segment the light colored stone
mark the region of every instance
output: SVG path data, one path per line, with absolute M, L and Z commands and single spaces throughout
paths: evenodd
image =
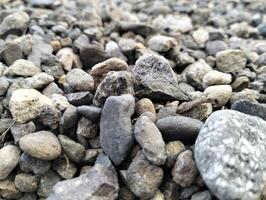
M 219 85 L 215 86 L 211 86 L 207 87 L 204 91 L 204 93 L 212 102 L 214 108 L 220 108 L 225 105 L 228 101 L 230 101 L 232 94 L 232 87 L 229 85 Z
M 218 85 L 225 85 L 230 84 L 232 80 L 232 76 L 229 74 L 223 73 L 216 70 L 212 70 L 214 71 L 209 71 L 208 73 L 204 75 L 203 80 L 203 84 L 206 89 L 207 86 Z

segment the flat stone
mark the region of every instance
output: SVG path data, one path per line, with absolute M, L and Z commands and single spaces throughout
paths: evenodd
M 1 56 L 4 61 L 7 65 L 12 65 L 15 61 L 23 58 L 23 53 L 19 44 L 14 42 L 9 42 L 5 44 L 3 51 L 1 51 Z
M 266 121 L 266 105 L 264 104 L 256 103 L 245 100 L 238 100 L 232 104 L 231 109 L 234 110 L 247 114 L 254 116 L 260 117 Z
M 32 122 L 24 123 L 25 124 L 16 123 L 12 126 L 11 126 L 10 130 L 13 136 L 15 144 L 16 143 L 18 143 L 21 138 L 26 135 L 31 133 L 35 132 L 36 128 L 34 123 L 31 121 Z
M 122 71 L 110 71 L 112 72 L 108 72 L 108 73 L 104 79 L 100 84 L 97 89 L 94 96 L 93 103 L 94 105 L 99 106 L 103 106 L 106 100 L 109 96 L 118 96 L 124 94 L 134 94 L 133 79 L 132 75 L 130 72 Z
M 165 162 L 167 157 L 166 154 L 165 144 L 163 140 L 162 136 L 160 132 L 153 122 L 147 117 L 143 116 L 138 119 L 135 124 L 134 130 L 134 134 L 137 141 L 140 145 L 143 153 L 146 157 L 152 164 L 159 165 L 163 165 Z
M 149 48 L 154 51 L 161 52 L 166 52 L 170 50 L 172 48 L 177 47 L 178 43 L 177 42 L 174 38 L 166 36 L 160 35 L 156 35 L 149 39 L 148 44 Z
M 198 168 L 205 183 L 214 195 L 218 198 L 222 200 L 245 199 L 254 200 L 260 199 L 263 189 L 265 181 L 265 172 L 266 164 L 263 160 L 266 150 L 265 140 L 266 122 L 260 118 L 244 114 L 236 111 L 226 110 L 221 110 L 213 113 L 207 120 L 201 130 L 195 144 L 194 156 Z
M 229 74 L 220 72 L 216 70 L 212 70 L 214 71 L 209 71 L 208 73 L 204 75 L 203 80 L 203 84 L 205 87 L 206 89 L 206 86 L 217 85 L 223 85 L 230 84 L 232 81 L 232 76 Z
M 101 116 L 102 109 L 94 106 L 80 106 L 78 107 L 77 108 L 77 112 L 87 119 L 92 121 L 97 122 L 100 120 L 100 116 Z
M 17 189 L 22 192 L 34 192 L 38 189 L 37 188 L 39 180 L 38 176 L 24 173 L 21 173 L 16 175 L 14 183 L 15 183 Z
M 88 170 L 87 173 L 76 178 L 60 182 L 56 184 L 53 188 L 53 192 L 46 200 L 69 200 L 76 199 L 74 200 L 95 199 L 104 199 L 113 200 L 117 199 L 118 195 L 119 187 L 117 176 L 110 170 L 104 166 L 100 164 L 96 164 L 96 165 Z
M 8 177 L 8 176 L 17 165 L 19 161 L 20 151 L 16 146 L 12 145 L 8 145 L 3 147 L 0 149 L 0 180 L 2 180 Z
M 102 111 L 101 119 L 100 124 L 100 136 L 101 146 L 103 150 L 109 158 L 113 161 L 115 165 L 121 164 L 128 154 L 134 142 L 133 128 L 131 122 L 131 117 L 134 113 L 135 101 L 133 95 L 125 94 L 127 95 L 116 96 L 112 96 L 107 99 Z
M 171 116 L 158 120 L 156 124 L 158 128 L 161 132 L 164 139 L 168 141 L 180 140 L 181 141 L 185 143 L 194 143 L 200 130 L 203 125 L 201 121 L 191 118 L 180 116 Z
M 19 145 L 22 150 L 27 153 L 33 157 L 44 160 L 52 160 L 58 158 L 61 153 L 61 147 L 59 142 L 56 136 L 52 133 L 48 131 L 40 131 L 38 132 L 32 133 L 22 137 L 19 142 Z
M 70 103 L 75 106 L 89 105 L 91 104 L 93 99 L 93 95 L 89 92 L 77 92 L 75 93 L 70 93 L 64 96 L 68 97 L 67 98 L 69 102 Z
M 63 114 L 60 120 L 60 125 L 61 125 L 63 129 L 67 129 L 71 128 L 76 125 L 76 124 L 78 121 L 78 115 L 77 108 L 75 106 L 71 106 L 67 108 Z

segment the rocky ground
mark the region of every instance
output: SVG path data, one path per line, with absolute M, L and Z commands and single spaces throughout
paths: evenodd
M 266 40 L 266 4 L 264 0 L 124 0 L 0 0 L 0 195 L 0 199 L 38 200 L 137 200 L 255 200 L 266 199 Z

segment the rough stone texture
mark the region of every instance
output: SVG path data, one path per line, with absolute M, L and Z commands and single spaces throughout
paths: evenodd
M 77 171 L 77 169 L 74 163 L 70 161 L 66 155 L 62 156 L 61 156 L 53 162 L 52 167 L 63 179 L 69 179 L 73 178 Z
M 105 103 L 106 99 L 110 96 L 118 96 L 124 94 L 134 94 L 133 79 L 132 74 L 128 72 L 124 71 L 110 71 L 98 87 L 94 96 L 93 103 L 93 104 L 97 106 L 101 106 Z
M 53 94 L 51 98 L 52 98 L 52 102 L 55 107 L 61 111 L 67 110 L 66 109 L 70 106 L 72 105 L 70 104 L 65 96 L 58 94 Z
M 166 52 L 170 50 L 172 48 L 176 46 L 177 46 L 177 42 L 174 38 L 166 36 L 160 35 L 155 35 L 157 36 L 153 36 L 148 42 L 148 45 L 150 49 L 158 52 Z
M 216 61 L 217 69 L 223 72 L 235 72 L 244 68 L 246 64 L 247 60 L 244 54 L 241 50 L 233 50 L 229 49 L 231 50 L 225 50 L 217 53 L 216 56 Z
M 38 184 L 39 180 L 39 178 L 35 175 L 28 174 L 24 173 L 21 173 L 16 175 L 14 183 L 15 183 L 17 189 L 22 192 L 35 192 L 37 189 Z
M 93 95 L 89 92 L 78 92 L 74 93 L 71 93 L 66 95 L 67 98 L 69 102 L 70 103 L 76 106 L 89 105 L 90 105 L 93 99 Z
M 48 131 L 41 131 L 33 133 L 32 133 L 25 136 L 20 139 L 19 144 L 21 149 L 33 157 L 44 160 L 52 160 L 58 158 L 61 153 L 61 147 L 59 142 L 56 136 L 52 133 Z
M 198 172 L 197 169 L 195 161 L 193 159 L 193 153 L 189 150 L 185 150 L 187 151 L 182 152 L 177 158 L 174 166 L 172 170 L 172 172 L 173 180 L 179 185 L 183 187 L 188 187 L 192 184 L 196 177 Z
M 135 102 L 133 95 L 126 95 L 116 96 L 112 96 L 108 98 L 103 108 L 102 113 L 100 124 L 100 136 L 101 146 L 103 150 L 107 155 L 114 163 L 115 165 L 119 165 L 126 157 L 134 142 L 133 128 L 131 122 L 131 117 L 134 112 Z
M 45 105 L 52 106 L 52 100 L 47 97 L 41 94 L 41 93 L 34 89 L 20 89 L 13 92 L 9 103 L 10 110 L 12 114 L 12 115 L 17 122 L 22 122 L 20 123 L 26 122 L 37 117 L 40 111 L 40 108 Z
M 50 83 L 52 83 L 54 80 L 54 78 L 46 73 L 42 72 L 44 73 L 40 73 L 33 76 L 25 79 L 21 81 L 21 85 L 25 88 L 41 89 Z
M 204 75 L 203 80 L 203 84 L 206 88 L 206 86 L 217 85 L 223 85 L 230 84 L 232 80 L 232 76 L 229 74 L 224 73 L 214 70 L 213 71 L 209 71 L 208 73 Z
M 212 197 L 209 191 L 202 191 L 204 192 L 199 192 L 194 194 L 191 196 L 191 200 L 212 200 Z
M 167 154 L 166 166 L 170 168 L 171 166 L 172 168 L 174 164 L 175 164 L 177 156 L 181 153 L 186 149 L 183 143 L 179 141 L 174 141 L 167 143 L 166 148 L 166 156 Z
M 98 133 L 98 124 L 94 122 L 83 117 L 79 120 L 77 130 L 76 134 L 77 132 L 77 134 L 89 139 L 92 139 L 96 137 Z
M 47 126 L 53 129 L 56 129 L 58 127 L 60 120 L 61 116 L 61 112 L 53 106 L 49 106 L 45 105 L 45 106 L 40 107 L 40 111 L 37 118 L 37 121 L 41 123 L 45 126 Z
M 145 86 L 152 81 L 164 81 L 168 82 L 172 84 L 177 84 L 177 81 L 176 76 L 174 72 L 168 62 L 164 57 L 150 54 L 148 54 L 141 57 L 136 61 L 135 65 L 132 70 L 134 76 L 138 84 L 144 85 Z
M 53 189 L 53 193 L 46 200 L 73 200 L 73 199 L 77 200 L 92 199 L 113 200 L 117 199 L 119 187 L 118 182 L 117 176 L 110 170 L 104 166 L 100 164 L 96 164 L 95 166 L 89 169 L 87 173 L 76 178 L 69 180 L 60 182 L 55 185 Z
M 1 51 L 1 56 L 4 61 L 7 65 L 10 65 L 16 61 L 16 60 L 21 59 L 23 58 L 23 54 L 21 48 L 19 44 L 15 42 L 8 42 L 4 47 L 3 51 Z
M 6 180 L 1 180 L 0 183 L 0 196 L 4 198 L 2 199 L 17 199 L 21 197 L 21 193 L 16 187 L 13 181 L 9 179 L 4 179 Z
M 140 100 L 136 103 L 135 108 L 135 113 L 138 117 L 139 116 L 145 112 L 147 112 L 147 111 L 152 113 L 155 114 L 156 114 L 155 108 L 152 101 L 151 100 L 147 98 L 144 98 Z
M 208 99 L 210 99 L 214 108 L 220 108 L 226 104 L 231 98 L 232 94 L 232 87 L 229 85 L 219 85 L 215 86 L 211 86 L 207 87 L 204 91 L 204 93 Z
M 168 116 L 170 117 L 163 118 L 157 121 L 156 125 L 161 132 L 164 139 L 168 141 L 179 140 L 185 143 L 193 143 L 197 137 L 198 134 L 200 130 L 203 125 L 204 124 L 200 121 L 192 118 L 180 116 Z
M 75 126 L 78 121 L 78 114 L 77 110 L 75 106 L 71 106 L 67 108 L 63 114 L 60 120 L 60 125 L 61 125 L 63 129 L 68 129 L 74 126 Z
M 21 138 L 26 135 L 31 133 L 35 132 L 36 128 L 34 123 L 31 121 L 32 122 L 24 123 L 25 124 L 16 123 L 12 126 L 11 126 L 10 130 L 14 139 L 14 142 L 17 143 L 18 143 Z
M 91 106 L 81 106 L 77 107 L 77 112 L 87 119 L 92 121 L 97 122 L 100 120 L 100 116 L 101 116 L 102 109 L 97 107 Z
M 19 161 L 20 151 L 16 146 L 12 145 L 8 145 L 3 147 L 0 149 L 0 180 L 7 178 L 7 177 L 17 165 Z
M 57 57 L 51 54 L 47 53 L 46 53 L 41 57 L 41 61 L 40 66 L 42 70 L 43 71 L 52 76 L 56 79 L 59 79 L 60 77 L 60 76 L 64 75 L 64 72 L 62 64 Z
M 265 142 L 266 138 L 266 122 L 260 118 L 247 115 L 236 111 L 226 110 L 221 111 L 217 111 L 210 116 L 201 130 L 197 139 L 194 152 L 196 164 L 206 185 L 208 186 L 212 193 L 222 200 L 231 200 L 236 199 L 251 200 L 255 200 L 259 199 L 263 189 L 265 181 L 265 174 L 266 164 L 263 160 L 265 156 L 266 148 Z

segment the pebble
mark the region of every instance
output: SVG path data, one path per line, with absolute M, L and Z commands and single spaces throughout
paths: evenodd
M 211 71 L 204 75 L 203 80 L 203 84 L 205 87 L 206 88 L 207 86 L 218 85 L 226 85 L 231 83 L 232 81 L 232 76 L 229 74 L 220 72 L 216 70 L 212 70 L 214 71 Z
M 66 83 L 67 83 L 76 91 L 92 91 L 94 88 L 94 81 L 92 77 L 87 73 L 81 69 L 76 68 L 69 71 L 66 76 Z
M 214 108 L 220 108 L 226 104 L 231 99 L 232 95 L 232 87 L 229 85 L 218 85 L 216 86 L 211 86 L 207 87 L 204 91 L 204 93 L 212 102 Z
M 140 100 L 136 103 L 135 108 L 135 113 L 138 117 L 139 116 L 146 112 L 150 112 L 154 114 L 156 114 L 155 108 L 152 101 L 151 100 L 147 98 L 144 98 Z
M 212 197 L 209 191 L 205 191 L 201 192 L 198 192 L 194 194 L 191 196 L 191 200 L 212 200 Z
M 202 128 L 203 124 L 201 121 L 192 118 L 180 116 L 168 116 L 170 117 L 163 118 L 157 121 L 156 125 L 161 132 L 164 139 L 164 140 L 171 141 L 180 140 L 181 142 L 188 143 L 193 143 L 196 139 L 201 128 Z
M 98 124 L 88 119 L 83 117 L 79 120 L 76 134 L 79 135 L 80 135 L 88 139 L 92 139 L 96 137 L 98 133 Z
M 9 83 L 6 77 L 2 76 L 1 78 L 0 76 L 0 94 L 1 96 L 5 94 L 10 84 Z
M 92 93 L 88 92 L 78 92 L 74 93 L 70 93 L 66 95 L 65 95 L 69 102 L 70 103 L 75 106 L 90 105 L 92 103 L 93 97 Z
M 17 60 L 10 66 L 5 70 L 4 75 L 11 76 L 20 76 L 27 77 L 35 75 L 41 73 L 41 69 L 38 67 L 33 63 L 27 60 L 22 59 L 18 59 L 20 60 Z
M 67 109 L 67 108 L 71 106 L 71 104 L 70 104 L 65 96 L 58 94 L 53 94 L 51 98 L 52 100 L 52 104 L 53 102 L 54 107 L 61 111 L 63 111 Z
M 264 185 L 265 181 L 263 177 L 265 166 L 265 162 L 257 162 L 264 157 L 266 147 L 265 144 L 265 133 L 266 125 L 265 121 L 259 118 L 241 113 L 236 111 L 226 110 L 221 110 L 213 113 L 207 120 L 200 132 L 195 145 L 194 155 L 197 166 L 205 183 L 215 196 L 220 199 L 232 199 L 243 198 L 253 200 L 260 198 Z M 255 169 L 256 173 L 252 173 Z M 247 181 L 250 185 L 246 185 Z
M 11 126 L 10 130 L 14 139 L 14 142 L 17 143 L 18 143 L 21 138 L 26 135 L 32 133 L 36 131 L 36 127 L 34 123 L 31 120 L 30 122 L 22 124 L 18 123 L 15 123 L 15 124 Z
M 52 165 L 52 168 L 59 174 L 61 178 L 65 179 L 69 179 L 73 178 L 77 171 L 77 169 L 74 163 L 70 161 L 66 155 L 62 156 L 61 156 L 54 161 Z
M 9 42 L 7 43 L 6 43 L 2 52 L 1 51 L 1 56 L 4 61 L 7 65 L 12 65 L 15 61 L 23 58 L 23 55 L 20 45 L 14 42 Z M 1 27 L 0 26 L 0 30 L 1 32 Z M 1 36 L 1 33 L 0 34 Z
M 41 94 L 41 93 L 34 89 L 20 89 L 13 92 L 9 103 L 10 110 L 12 114 L 12 115 L 17 122 L 23 123 L 31 120 L 37 117 L 39 114 L 41 107 L 46 105 L 48 106 L 52 106 L 52 100 L 47 97 Z
M 22 192 L 35 192 L 37 189 L 38 184 L 39 180 L 39 178 L 35 175 L 28 174 L 24 173 L 21 173 L 16 175 L 14 183 L 17 189 Z
M 137 142 L 138 142 L 142 149 L 142 151 L 145 156 L 152 164 L 157 165 L 163 165 L 165 162 L 167 157 L 166 156 L 165 144 L 162 137 L 161 133 L 155 125 L 148 117 L 142 116 L 136 121 L 134 128 L 134 134 Z
M 246 65 L 247 60 L 244 53 L 240 50 L 229 49 L 217 53 L 216 56 L 216 61 L 217 69 L 223 72 L 235 72 L 240 70 L 244 68 Z
M 64 76 L 64 72 L 62 64 L 57 57 L 51 54 L 45 53 L 44 54 L 40 59 L 40 64 L 41 70 L 52 76 L 56 79 L 59 79 L 63 74 Z
M 44 125 L 45 126 L 50 127 L 52 129 L 56 129 L 59 125 L 60 120 L 61 116 L 61 111 L 52 106 L 42 106 L 40 109 L 40 111 L 37 118 L 36 117 L 36 121 Z
M 8 176 L 13 170 L 17 165 L 19 161 L 20 151 L 16 146 L 12 145 L 8 145 L 3 147 L 0 149 L 0 180 L 2 180 L 8 177 Z
M 149 48 L 154 51 L 159 52 L 166 52 L 173 48 L 177 47 L 178 44 L 176 40 L 173 38 L 167 36 L 161 35 L 156 35 L 149 39 L 148 44 Z
M 208 41 L 209 37 L 209 35 L 208 31 L 204 28 L 201 27 L 196 30 L 192 32 L 192 36 L 196 43 L 201 46 L 205 46 L 203 45 Z
M 74 127 L 78 121 L 78 115 L 77 108 L 74 106 L 69 106 L 64 112 L 60 120 L 60 125 L 61 125 L 63 129 L 68 129 Z
M 63 65 L 64 70 L 69 71 L 73 68 L 82 68 L 82 65 L 80 60 L 77 54 L 75 54 L 71 48 L 63 48 L 58 51 L 56 55 L 62 63 Z
M 209 55 L 214 56 L 218 53 L 226 50 L 229 48 L 228 44 L 223 41 L 219 40 L 215 40 L 213 41 L 209 41 L 206 43 L 206 47 L 205 47 L 207 52 L 208 52 Z
M 244 89 L 249 87 L 250 83 L 250 82 L 249 78 L 245 76 L 240 76 L 242 77 L 237 77 L 235 80 L 231 85 L 235 92 L 236 91 L 242 91 Z
M 100 120 L 102 109 L 94 106 L 84 106 L 86 105 L 77 107 L 77 112 L 87 119 L 92 121 L 97 122 Z
M 22 87 L 27 89 L 29 88 L 36 89 L 41 89 L 47 85 L 53 82 L 54 80 L 54 78 L 46 73 L 43 72 L 35 75 L 31 77 L 26 78 L 19 83 L 23 86 Z
M 0 193 L 1 197 L 3 197 L 5 199 L 17 199 L 21 197 L 21 193 L 16 187 L 13 181 L 9 179 L 4 179 L 6 180 L 1 180 L 0 183 Z
M 246 89 L 242 90 L 243 91 L 233 93 L 231 100 L 231 104 L 232 104 L 237 101 L 240 100 L 247 100 L 253 102 L 257 102 L 258 98 L 259 100 L 259 96 L 260 96 L 258 91 L 250 89 Z
M 135 103 L 134 96 L 127 94 L 126 95 L 116 96 L 112 96 L 107 99 L 105 104 L 103 108 L 100 123 L 100 138 L 101 146 L 106 155 L 112 160 L 115 165 L 121 164 L 127 156 L 134 143 L 133 127 L 131 123 L 131 117 L 134 113 Z M 119 146 L 119 148 L 116 147 Z
M 177 156 L 181 153 L 186 150 L 186 149 L 183 143 L 179 141 L 173 141 L 166 144 L 166 156 L 167 154 L 166 166 L 170 168 L 175 164 Z

